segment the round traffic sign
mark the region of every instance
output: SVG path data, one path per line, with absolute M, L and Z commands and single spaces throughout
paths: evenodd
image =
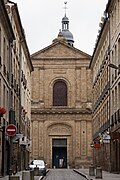
M 8 136 L 15 136 L 16 134 L 17 129 L 15 125 L 13 124 L 9 124 L 6 128 L 6 132 Z

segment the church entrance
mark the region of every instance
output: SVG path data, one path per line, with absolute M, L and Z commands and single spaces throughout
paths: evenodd
M 52 142 L 52 167 L 55 168 L 67 168 L 67 139 L 53 139 Z

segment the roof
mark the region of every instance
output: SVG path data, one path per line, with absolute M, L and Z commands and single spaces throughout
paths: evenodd
M 51 56 L 52 59 L 56 58 L 54 59 L 58 58 L 61 58 L 61 52 L 63 49 L 65 54 L 64 58 L 68 59 L 70 58 L 75 59 L 73 58 L 77 59 L 77 58 L 79 59 L 81 57 L 85 57 L 87 59 L 91 59 L 91 56 L 84 52 L 72 46 L 68 45 L 69 44 L 65 42 L 67 41 L 64 41 L 58 38 L 59 39 L 57 39 L 50 45 L 32 54 L 31 57 L 32 58 L 34 59 L 34 57 L 41 56 L 39 57 L 44 58 L 42 57 L 50 59 Z M 59 53 L 59 57 L 58 56 Z
M 8 35 L 8 39 L 12 42 L 15 38 L 11 23 L 6 9 L 5 5 L 3 0 L 1 0 L 0 3 L 0 15 L 1 21 L 4 27 L 4 28 Z

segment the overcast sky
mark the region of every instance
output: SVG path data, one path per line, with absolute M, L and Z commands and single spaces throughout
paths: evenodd
M 59 31 L 62 27 L 61 21 L 64 16 L 65 12 L 64 6 L 64 2 L 67 1 L 67 10 L 66 14 L 69 19 L 69 29 L 72 34 L 73 34 L 74 38 L 74 47 L 75 47 L 88 54 L 92 55 L 98 33 L 99 28 L 99 24 L 101 20 L 101 16 L 103 16 L 104 11 L 106 7 L 108 0 L 12 0 L 12 1 L 17 3 L 22 24 L 25 31 L 27 42 L 30 52 L 30 54 L 34 53 L 39 50 L 44 48 L 51 44 L 53 40 L 57 37 Z

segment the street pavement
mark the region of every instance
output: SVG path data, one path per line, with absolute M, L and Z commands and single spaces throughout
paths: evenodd
M 18 180 L 22 180 L 22 171 L 17 173 L 16 172 L 15 176 L 19 176 L 21 178 Z M 34 180 L 40 180 L 44 177 L 41 176 L 34 176 Z M 0 180 L 9 180 L 9 176 L 5 176 L 5 177 L 0 178 Z M 27 180 L 27 179 L 26 178 L 26 180 Z
M 74 169 L 50 169 L 46 176 L 46 177 L 43 178 L 43 180 L 86 180 L 86 178 L 77 173 L 72 170 Z
M 120 180 L 120 174 L 116 174 L 105 171 L 102 171 L 102 179 L 101 178 L 97 178 L 97 179 L 101 180 Z M 86 169 L 83 168 L 79 169 L 74 169 L 75 172 L 79 173 L 84 176 L 86 176 L 86 179 L 91 180 L 96 180 L 96 178 L 95 176 L 89 176 L 89 169 Z
M 97 179 L 102 180 L 120 180 L 120 174 L 116 174 L 107 172 L 106 171 L 102 171 L 102 179 L 98 178 Z M 85 179 L 90 180 L 96 180 L 96 178 L 95 176 L 89 176 L 89 169 L 86 169 L 83 168 L 79 169 L 73 169 L 73 171 L 77 172 L 76 173 L 77 175 L 77 173 L 83 176 Z M 35 175 L 34 180 L 40 180 L 43 179 L 41 178 L 46 179 L 46 177 L 44 178 L 41 176 L 36 176 Z M 0 178 L 0 180 L 9 180 L 9 177 L 7 176 Z M 50 169 L 50 173 L 51 172 L 55 172 L 53 174 L 59 175 L 55 173 L 58 173 L 57 169 L 55 169 L 52 171 L 52 169 Z M 20 180 L 22 180 L 22 172 L 19 172 L 15 175 L 20 176 Z M 69 172 L 70 174 L 72 170 L 72 169 L 68 169 L 68 172 L 67 169 L 64 171 L 67 171 L 67 174 L 70 176 Z M 75 176 L 71 179 L 74 180 L 74 178 Z M 63 173 L 62 170 L 61 172 Z

